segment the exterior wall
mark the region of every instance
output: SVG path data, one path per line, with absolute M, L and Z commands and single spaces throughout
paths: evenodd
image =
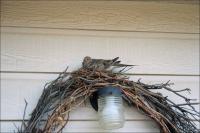
M 192 90 L 190 95 L 185 93 L 187 97 L 195 98 L 199 101 L 199 18 L 198 9 L 199 11 L 198 1 L 194 1 L 190 2 L 186 1 L 179 2 L 175 1 L 128 1 L 124 2 L 120 1 L 83 1 L 75 2 L 71 1 L 63 2 L 47 1 L 39 2 L 30 1 L 18 2 L 14 1 L 10 2 L 3 1 L 1 4 L 2 8 L 1 45 L 1 119 L 1 132 L 11 132 L 16 129 L 13 123 L 19 126 L 22 119 L 24 107 L 24 98 L 28 101 L 26 120 L 35 106 L 46 82 L 50 81 L 56 78 L 60 72 L 69 66 L 69 71 L 73 71 L 79 67 L 84 56 L 88 55 L 95 58 L 111 58 L 119 56 L 123 63 L 139 65 L 129 72 L 130 79 L 137 80 L 141 78 L 143 82 L 151 84 L 165 82 L 169 80 L 176 84 L 171 88 L 178 89 L 189 88 Z M 91 107 L 89 102 L 70 113 L 70 121 L 64 130 L 67 132 L 108 132 L 101 129 L 98 124 L 97 114 Z M 136 108 L 132 108 L 125 104 L 125 112 L 126 122 L 124 127 L 115 132 L 159 132 L 159 128 L 152 120 L 140 113 Z M 174 95 L 166 91 L 162 91 L 163 95 L 167 95 L 178 103 L 184 102 L 181 99 L 174 97 Z M 199 110 L 199 105 L 195 107 Z

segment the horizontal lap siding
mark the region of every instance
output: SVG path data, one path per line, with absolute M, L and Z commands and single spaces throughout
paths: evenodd
M 91 1 L 67 1 L 20 1 L 16 2 L 10 1 L 2 1 L 2 26 L 32 27 L 55 28 L 77 29 L 96 30 L 105 30 L 128 31 L 133 31 L 156 32 L 167 32 L 190 33 L 199 33 L 199 19 L 198 4 L 179 4 L 171 2 L 167 3 L 166 2 L 146 1 Z
M 125 36 L 121 36 L 115 32 L 114 35 L 110 36 L 108 31 L 107 35 L 102 35 L 106 32 L 98 32 L 97 35 L 90 35 L 93 33 L 83 32 L 79 36 L 79 32 L 70 34 L 70 31 L 65 31 L 55 30 L 56 34 L 48 33 L 50 31 L 41 29 L 33 30 L 32 34 L 30 29 L 22 29 L 18 28 L 19 33 L 17 33 L 17 29 L 13 30 L 8 28 L 1 34 L 1 71 L 21 71 L 44 72 L 60 72 L 69 66 L 69 71 L 75 70 L 79 67 L 84 56 L 88 55 L 94 58 L 113 58 L 119 56 L 123 63 L 138 65 L 131 70 L 130 73 L 155 74 L 186 74 L 199 75 L 199 41 L 198 36 L 188 35 L 178 35 L 176 34 L 168 36 L 164 34 L 146 34 L 136 33 L 128 34 Z M 38 31 L 41 34 L 37 34 Z
M 2 59 L 1 69 L 4 73 L 1 73 L 1 121 L 2 131 L 10 131 L 14 129 L 13 122 L 18 123 L 19 124 L 22 119 L 25 98 L 28 102 L 28 106 L 26 120 L 29 118 L 28 116 L 34 108 L 43 89 L 44 84 L 56 78 L 59 75 L 51 73 L 52 72 L 60 72 L 64 70 L 67 65 L 70 67 L 69 71 L 75 70 L 80 66 L 82 59 L 86 54 L 96 58 L 113 58 L 119 55 L 124 63 L 140 65 L 129 71 L 132 73 L 138 73 L 142 75 L 129 76 L 136 82 L 140 77 L 143 82 L 151 84 L 158 83 L 162 83 L 170 80 L 176 84 L 172 87 L 175 89 L 191 88 L 192 91 L 190 95 L 187 93 L 182 93 L 189 98 L 196 98 L 199 102 L 199 64 L 198 37 L 189 35 L 185 35 L 183 36 L 178 34 L 174 37 L 168 34 L 148 34 L 140 34 L 136 33 L 132 34 L 128 34 L 121 36 L 116 32 L 109 36 L 110 32 L 105 34 L 97 32 L 93 36 L 91 32 L 74 32 L 55 30 L 55 35 L 51 29 L 51 33 L 45 35 L 45 30 L 41 29 L 33 29 L 7 28 L 3 28 L 4 32 L 1 35 L 1 61 Z M 82 105 L 79 109 L 72 111 L 70 116 L 70 125 L 66 127 L 66 131 L 73 132 L 102 132 L 97 122 L 98 118 L 96 113 L 87 101 L 86 106 Z M 136 108 L 130 108 L 125 104 L 125 108 L 126 124 L 124 128 L 119 130 L 119 132 L 156 132 L 160 130 L 156 125 L 152 126 L 152 121 L 146 116 L 138 112 Z M 168 95 L 174 101 L 180 103 L 184 101 L 172 94 L 166 91 L 162 91 L 164 95 Z M 147 74 L 155 74 L 154 76 L 150 76 Z M 198 111 L 199 107 L 194 106 Z M 175 76 L 165 76 L 171 74 Z M 191 75 L 189 76 L 180 76 L 182 75 Z M 29 72 L 37 72 L 32 74 Z M 21 72 L 28 72 L 26 73 L 19 73 Z M 50 74 L 46 73 L 44 72 L 50 72 Z
M 19 120 L 22 118 L 25 102 L 24 104 L 24 99 L 26 99 L 28 103 L 27 113 L 26 120 L 33 109 L 35 107 L 40 95 L 41 95 L 43 88 L 43 87 L 47 81 L 48 82 L 56 78 L 57 75 L 39 74 L 2 74 L 1 77 L 2 81 L 1 88 L 1 103 L 2 101 L 1 108 L 2 106 L 1 113 L 1 119 L 6 120 Z M 175 85 L 172 86 L 173 89 L 178 90 L 186 88 L 190 88 L 191 90 L 191 94 L 186 93 L 182 93 L 187 97 L 191 97 L 197 99 L 199 102 L 199 90 L 198 77 L 190 77 L 184 76 L 186 77 L 157 76 L 132 76 L 129 78 L 135 81 L 137 81 L 140 77 L 142 81 L 146 83 L 153 84 L 154 84 L 166 82 L 170 79 Z M 89 103 L 86 103 L 86 105 L 82 105 L 81 112 L 81 114 L 79 109 L 77 110 L 72 111 L 72 113 L 70 119 L 73 120 L 97 120 L 96 112 L 92 109 Z M 129 107 L 125 104 L 126 109 L 125 114 L 126 112 L 126 119 L 129 120 L 144 120 L 148 118 L 143 116 L 136 110 L 138 109 L 133 109 Z M 171 92 L 166 91 L 162 91 L 164 95 L 169 95 L 169 99 L 170 98 L 177 103 L 185 102 L 183 100 L 183 99 L 175 97 L 174 96 Z M 198 111 L 198 106 L 196 106 L 196 107 Z
M 69 1 L 16 1 L 2 1 L 1 6 L 2 17 L 1 20 L 1 114 L 1 132 L 11 132 L 16 129 L 13 123 L 20 127 L 25 104 L 24 99 L 28 100 L 28 106 L 25 119 L 28 120 L 29 115 L 35 106 L 46 82 L 53 80 L 59 75 L 54 73 L 62 72 L 69 65 L 69 71 L 73 71 L 80 67 L 82 58 L 87 55 L 97 58 L 112 58 L 119 56 L 123 63 L 139 65 L 128 72 L 132 74 L 129 79 L 136 81 L 140 78 L 146 83 L 151 84 L 167 82 L 169 80 L 175 84 L 172 88 L 176 90 L 187 88 L 191 88 L 191 94 L 186 93 L 182 93 L 185 97 L 199 99 L 199 11 L 198 1 L 189 2 L 184 1 L 180 2 L 174 1 L 161 2 L 149 1 L 82 1 L 77 2 Z M 97 113 L 92 108 L 88 101 L 85 104 L 70 113 L 70 121 L 63 132 L 108 132 L 101 129 L 98 123 Z M 115 131 L 117 132 L 154 133 L 159 131 L 158 126 L 150 119 L 138 111 L 137 108 L 132 108 L 124 103 L 126 123 L 123 128 Z M 168 91 L 160 90 L 165 95 L 177 103 L 185 102 Z M 194 107 L 199 111 L 199 106 Z
M 155 122 L 151 121 L 126 121 L 123 128 L 115 130 L 113 130 L 113 132 L 128 133 L 160 133 L 158 126 Z M 63 133 L 70 133 L 74 132 L 75 133 L 79 132 L 90 133 L 88 132 L 95 133 L 104 132 L 108 133 L 110 131 L 103 130 L 99 125 L 98 121 L 69 121 L 69 122 L 65 128 L 64 127 Z M 21 124 L 20 122 L 15 122 L 15 121 L 13 122 L 0 122 L 1 126 L 1 131 L 5 133 L 10 133 L 14 131 L 14 130 L 17 131 L 15 125 L 20 128 Z M 197 121 L 196 123 L 198 124 Z
M 116 130 L 113 130 L 113 132 L 123 132 L 128 133 L 126 132 L 133 133 L 159 133 L 159 131 L 158 127 L 155 122 L 149 121 L 142 121 L 144 122 L 138 121 L 126 121 L 124 127 L 120 129 Z M 74 133 L 81 132 L 87 133 L 90 132 L 94 133 L 105 132 L 109 132 L 102 129 L 99 125 L 98 121 L 69 121 L 69 122 L 65 128 L 64 127 L 63 133 L 67 133 L 76 132 Z M 9 133 L 14 131 L 14 130 L 16 131 L 14 124 L 15 123 L 15 125 L 20 126 L 20 122 L 2 122 L 0 124 L 1 124 L 2 132 L 7 132 Z
M 0 75 L 2 80 L 1 89 L 1 100 L 2 104 L 1 115 L 1 124 L 6 126 L 2 126 L 2 131 L 10 131 L 16 128 L 12 123 L 19 124 L 22 119 L 25 102 L 24 104 L 24 99 L 28 100 L 28 106 L 26 115 L 25 119 L 27 120 L 30 116 L 29 115 L 37 103 L 38 99 L 42 92 L 44 84 L 56 78 L 59 75 L 45 74 L 22 74 L 4 73 Z M 73 110 L 70 114 L 70 121 L 64 131 L 69 132 L 104 132 L 100 128 L 97 121 L 98 119 L 97 114 L 91 106 L 88 101 L 79 108 Z M 170 79 L 175 85 L 171 87 L 175 90 L 179 90 L 185 88 L 191 88 L 191 94 L 185 93 L 181 93 L 189 98 L 195 98 L 199 102 L 199 77 L 195 76 L 142 76 L 136 75 L 138 76 L 131 76 L 130 79 L 136 81 L 140 78 L 144 82 L 149 84 L 153 84 L 162 83 L 167 81 Z M 123 132 L 156 132 L 160 130 L 155 123 L 149 118 L 143 114 L 138 111 L 135 107 L 133 109 L 126 104 L 124 104 L 125 112 L 125 116 L 126 122 L 124 128 L 116 131 Z M 181 98 L 173 97 L 176 96 L 167 91 L 161 91 L 164 95 L 168 95 L 174 102 L 178 103 L 185 102 Z M 196 109 L 199 110 L 199 106 L 195 106 Z

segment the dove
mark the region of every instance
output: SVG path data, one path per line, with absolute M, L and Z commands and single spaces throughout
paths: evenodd
M 105 70 L 111 67 L 112 66 L 125 67 L 129 66 L 133 66 L 135 65 L 120 64 L 121 61 L 118 61 L 119 57 L 117 57 L 113 59 L 109 60 L 99 59 L 92 59 L 91 57 L 87 56 L 86 56 L 83 61 L 82 63 L 82 67 L 88 69 L 92 69 Z

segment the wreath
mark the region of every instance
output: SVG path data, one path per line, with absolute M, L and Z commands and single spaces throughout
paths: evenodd
M 161 132 L 166 133 L 196 133 L 200 131 L 197 127 L 194 122 L 195 120 L 199 122 L 200 112 L 196 111 L 193 105 L 198 103 L 192 103 L 191 101 L 195 99 L 190 99 L 180 94 L 183 91 L 191 91 L 188 88 L 181 90 L 176 91 L 170 88 L 171 83 L 169 81 L 165 83 L 150 85 L 141 82 L 140 80 L 136 81 L 131 81 L 125 73 L 127 69 L 134 67 L 131 65 L 121 64 L 118 57 L 111 60 L 97 59 L 93 59 L 87 56 L 84 59 L 82 63 L 82 67 L 76 71 L 70 72 L 72 73 L 67 72 L 67 69 L 61 73 L 59 75 L 55 80 L 46 84 L 37 104 L 31 115 L 30 119 L 26 123 L 23 116 L 23 121 L 21 127 L 17 129 L 19 133 L 23 132 L 34 133 L 38 133 L 61 132 L 67 123 L 68 122 L 69 114 L 71 110 L 78 107 L 88 99 L 93 100 L 97 91 L 104 87 L 110 86 L 120 88 L 122 95 L 123 100 L 133 107 L 136 107 L 139 111 L 144 113 L 156 122 L 160 127 Z M 150 90 L 154 90 L 157 89 L 164 89 L 171 92 L 184 99 L 186 103 L 180 104 L 175 103 L 167 97 L 162 95 L 161 93 L 156 93 Z M 27 102 L 24 111 L 24 117 L 26 112 Z

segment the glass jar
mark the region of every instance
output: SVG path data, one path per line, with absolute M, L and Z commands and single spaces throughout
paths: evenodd
M 124 124 L 124 112 L 123 107 L 122 96 L 118 95 L 105 95 L 103 96 L 99 96 L 98 101 L 98 114 L 100 125 L 105 129 L 115 129 L 122 128 Z

